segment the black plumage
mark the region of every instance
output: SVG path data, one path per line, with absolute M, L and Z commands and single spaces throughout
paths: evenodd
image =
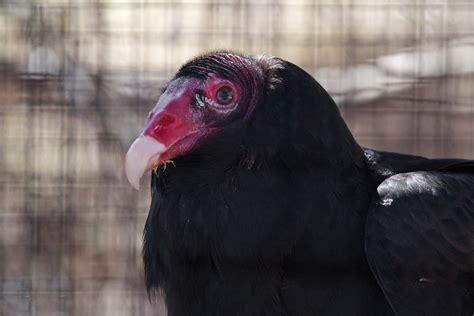
M 297 66 L 278 58 L 246 56 L 223 52 L 200 56 L 183 66 L 176 76 L 206 79 L 208 73 L 215 73 L 229 80 L 239 80 L 246 88 L 244 102 L 255 102 L 255 109 L 249 114 L 245 107 L 227 120 L 218 120 L 219 131 L 203 140 L 187 154 L 173 158 L 175 166 L 159 167 L 152 175 L 152 202 L 144 233 L 144 263 L 148 291 L 163 291 L 169 315 L 391 315 L 472 315 L 474 311 L 474 162 L 460 160 L 432 160 L 420 157 L 380 152 L 361 148 L 351 135 L 331 97 L 313 78 Z

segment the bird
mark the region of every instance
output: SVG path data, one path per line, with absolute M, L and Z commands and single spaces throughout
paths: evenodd
M 192 315 L 474 315 L 474 161 L 465 159 L 434 159 L 361 147 L 351 133 L 332 98 L 314 78 L 295 64 L 274 56 L 248 55 L 227 51 L 215 51 L 198 56 L 181 66 L 164 88 L 156 104 L 149 114 L 142 132 L 129 148 L 125 161 L 126 175 L 131 185 L 138 190 L 141 177 L 151 171 L 151 204 L 143 234 L 143 259 L 146 288 L 150 296 L 163 294 L 169 316 Z

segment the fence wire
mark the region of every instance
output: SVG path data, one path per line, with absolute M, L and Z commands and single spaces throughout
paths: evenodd
M 142 230 L 149 205 L 149 191 L 133 191 L 125 180 L 123 166 L 124 153 L 141 128 L 147 113 L 156 101 L 161 87 L 181 63 L 200 53 L 218 49 L 229 49 L 252 54 L 277 55 L 298 64 L 317 78 L 333 95 L 356 138 L 363 146 L 435 157 L 474 158 L 474 5 L 471 1 L 399 0 L 309 0 L 287 1 L 253 0 L 122 1 L 0 0 L 0 315 L 165 315 L 162 302 L 150 303 L 144 290 L 141 256 Z

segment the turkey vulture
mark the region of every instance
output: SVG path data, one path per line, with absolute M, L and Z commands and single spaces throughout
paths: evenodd
M 143 132 L 132 145 L 127 153 L 126 170 L 129 181 L 137 189 L 141 175 L 153 169 L 151 182 L 152 202 L 145 226 L 143 253 L 146 287 L 151 294 L 159 291 L 164 294 L 169 315 L 474 315 L 474 161 L 451 159 L 433 159 L 361 148 L 354 139 L 330 96 L 310 75 L 296 65 L 275 57 L 241 55 L 230 52 L 214 52 L 197 57 L 184 65 L 169 82 L 147 119 Z

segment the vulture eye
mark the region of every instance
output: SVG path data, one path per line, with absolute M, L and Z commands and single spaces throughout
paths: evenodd
M 233 99 L 233 92 L 230 87 L 224 86 L 218 90 L 216 94 L 216 98 L 217 102 L 223 105 L 227 105 L 230 104 Z

